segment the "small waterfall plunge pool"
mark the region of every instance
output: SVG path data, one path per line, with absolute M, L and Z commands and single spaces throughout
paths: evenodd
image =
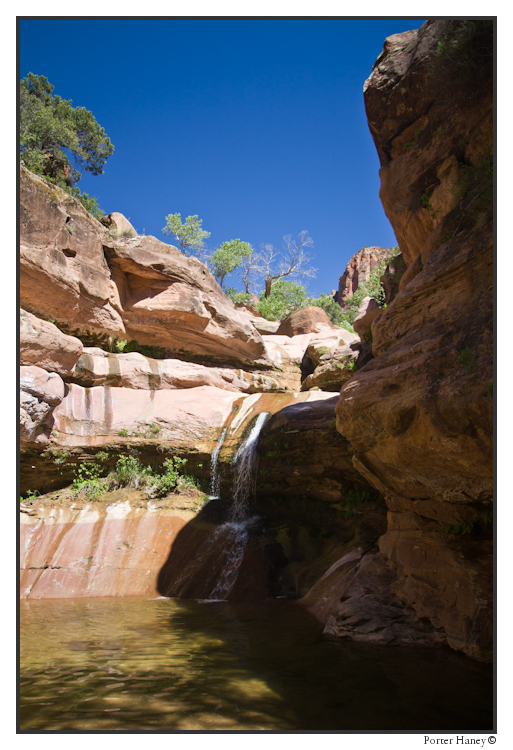
M 445 648 L 387 647 L 332 640 L 322 635 L 321 626 L 294 601 L 271 600 L 255 603 L 206 602 L 168 599 L 101 598 L 93 599 L 27 600 L 21 602 L 21 715 L 20 730 L 220 730 L 426 730 L 488 731 L 492 726 L 492 668 Z

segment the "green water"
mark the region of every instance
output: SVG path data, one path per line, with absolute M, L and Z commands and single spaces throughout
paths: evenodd
M 21 730 L 421 730 L 489 730 L 492 726 L 492 669 L 449 650 L 400 646 L 388 648 L 330 640 L 322 635 L 319 624 L 292 602 L 280 600 L 252 604 L 208 603 L 181 600 L 99 599 L 22 601 L 21 606 Z

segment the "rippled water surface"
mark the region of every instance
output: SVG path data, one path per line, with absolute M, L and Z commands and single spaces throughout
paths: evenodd
M 449 650 L 406 647 L 380 647 L 329 640 L 321 634 L 319 625 L 294 603 L 282 600 L 253 604 L 206 603 L 178 600 L 98 599 L 25 601 L 21 603 L 21 730 L 329 730 L 489 730 L 492 726 L 492 669 Z

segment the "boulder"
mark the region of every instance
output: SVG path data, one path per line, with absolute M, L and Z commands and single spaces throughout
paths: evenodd
M 22 448 L 26 449 L 29 443 L 36 443 L 43 446 L 47 444 L 52 422 L 51 416 L 54 409 L 62 400 L 65 395 L 65 386 L 63 381 L 57 373 L 47 371 L 37 366 L 21 366 L 20 371 L 20 437 Z
M 257 331 L 263 335 L 276 334 L 280 326 L 280 321 L 271 321 L 266 319 L 262 317 L 251 316 L 251 322 Z
M 331 353 L 343 347 L 359 341 L 358 335 L 350 332 L 342 328 L 336 327 L 332 331 L 328 331 L 312 336 L 309 341 L 306 352 L 315 367 L 322 363 L 320 361 L 326 362 L 325 356 L 329 358 Z
M 101 222 L 113 235 L 129 237 L 134 237 L 138 234 L 135 229 L 126 217 L 122 214 L 118 212 L 114 212 L 104 217 L 102 217 Z
M 42 320 L 20 308 L 20 364 L 24 366 L 36 365 L 50 372 L 54 372 L 65 378 L 69 375 L 80 356 L 83 348 L 82 342 L 77 338 L 64 334 L 52 323 Z
M 356 332 L 360 337 L 362 341 L 370 340 L 371 337 L 369 333 L 373 322 L 380 313 L 382 309 L 374 298 L 367 296 L 362 301 L 359 307 L 357 315 L 353 322 L 353 326 Z
M 293 312 L 282 321 L 277 331 L 277 335 L 283 335 L 293 337 L 304 334 L 315 333 L 335 328 L 335 327 L 328 317 L 325 311 L 320 307 L 312 306 L 299 309 Z

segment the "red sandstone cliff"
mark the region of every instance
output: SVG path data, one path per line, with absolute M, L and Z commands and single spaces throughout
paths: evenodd
M 394 591 L 404 604 L 446 631 L 448 644 L 478 659 L 490 660 L 492 644 L 492 570 L 493 448 L 492 444 L 493 384 L 493 245 L 491 155 L 493 150 L 493 90 L 491 25 L 487 23 L 428 21 L 420 29 L 389 37 L 364 88 L 367 116 L 381 162 L 381 198 L 407 264 L 398 295 L 372 322 L 373 359 L 342 387 L 337 412 L 337 428 L 355 447 L 354 465 L 385 497 L 388 507 L 388 530 L 380 540 L 381 554 L 395 572 Z M 444 45 L 452 50 L 450 56 L 442 55 Z
M 381 261 L 388 257 L 390 250 L 382 247 L 373 246 L 371 247 L 365 247 L 361 249 L 351 257 L 343 274 L 340 276 L 337 301 L 343 309 L 347 309 L 347 303 L 352 297 L 359 285 L 368 281 L 372 269 L 379 265 Z

